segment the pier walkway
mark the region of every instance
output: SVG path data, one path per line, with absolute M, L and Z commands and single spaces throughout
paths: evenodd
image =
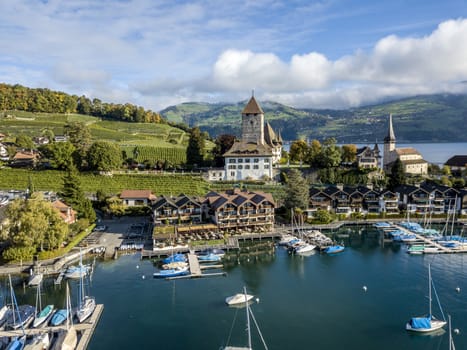
M 88 344 L 97 325 L 104 308 L 104 304 L 98 304 L 95 309 L 93 313 L 88 320 L 82 323 L 78 323 L 73 325 L 76 330 L 80 335 L 78 339 L 78 343 L 75 350 L 85 350 Z M 46 333 L 56 333 L 62 330 L 66 330 L 67 328 L 65 324 L 60 326 L 45 326 L 37 328 L 29 328 L 22 330 L 23 329 L 11 330 L 4 330 L 0 331 L 0 337 L 19 337 L 25 334 L 28 336 L 32 336 L 37 334 Z

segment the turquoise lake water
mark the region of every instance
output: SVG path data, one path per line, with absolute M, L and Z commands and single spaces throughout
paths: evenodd
M 97 263 L 91 285 L 92 293 L 99 303 L 105 304 L 104 311 L 89 346 L 90 350 L 119 349 L 218 349 L 227 342 L 230 331 L 232 335 L 230 345 L 246 346 L 245 309 L 229 308 L 224 301 L 226 297 L 241 291 L 243 286 L 260 301 L 251 306 L 269 349 L 380 349 L 448 349 L 448 332 L 435 336 L 421 336 L 405 332 L 405 323 L 410 317 L 424 314 L 428 308 L 428 263 L 432 265 L 432 276 L 446 316 L 451 313 L 454 327 L 460 330 L 455 339 L 457 349 L 467 349 L 467 254 L 413 256 L 406 253 L 404 245 L 382 244 L 372 228 L 359 227 L 342 231 L 351 235 L 345 239 L 347 249 L 334 257 L 317 253 L 309 257 L 291 256 L 282 247 L 260 249 L 251 247 L 239 256 L 235 254 L 229 257 L 224 270 L 228 276 L 188 280 L 167 281 L 152 278 L 156 268 L 150 260 L 141 261 L 138 254 L 123 256 L 116 260 Z M 64 303 L 64 284 L 60 287 L 54 286 L 52 281 L 48 281 L 46 299 L 60 305 Z M 16 288 L 18 301 L 34 303 L 34 292 L 29 289 Z M 253 332 L 253 349 L 262 349 L 258 334 Z M 76 298 L 76 282 L 71 282 L 73 294 L 72 303 Z M 435 302 L 434 315 L 441 317 Z

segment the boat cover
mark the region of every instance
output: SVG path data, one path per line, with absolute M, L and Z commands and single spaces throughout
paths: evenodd
M 412 328 L 415 329 L 427 329 L 431 328 L 431 317 L 414 317 L 416 318 L 412 318 L 410 322 Z

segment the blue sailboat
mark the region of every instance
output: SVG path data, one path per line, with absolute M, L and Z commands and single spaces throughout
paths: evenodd
M 429 311 L 427 315 L 419 317 L 414 317 L 409 320 L 406 325 L 406 330 L 414 332 L 427 333 L 435 331 L 440 329 L 445 326 L 447 322 L 444 319 L 444 315 L 435 289 L 432 281 L 431 274 L 431 265 L 428 265 L 429 277 L 428 279 L 429 283 Z M 443 320 L 440 320 L 434 317 L 432 313 L 432 289 L 435 290 L 435 294 L 441 313 L 443 317 Z

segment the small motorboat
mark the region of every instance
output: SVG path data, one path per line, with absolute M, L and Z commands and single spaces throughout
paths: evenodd
M 327 254 L 334 254 L 339 253 L 343 251 L 344 251 L 345 247 L 341 245 L 333 245 L 324 249 L 324 252 Z
M 222 260 L 222 257 L 219 255 L 212 253 L 204 255 L 198 255 L 198 260 L 201 262 L 218 262 Z
M 188 267 L 177 267 L 179 268 L 161 270 L 158 272 L 153 273 L 153 277 L 156 278 L 164 278 L 181 276 L 186 275 L 190 272 Z
M 167 264 L 175 262 L 186 262 L 187 260 L 185 254 L 177 253 L 178 254 L 173 254 L 166 258 L 161 261 L 165 264 Z

